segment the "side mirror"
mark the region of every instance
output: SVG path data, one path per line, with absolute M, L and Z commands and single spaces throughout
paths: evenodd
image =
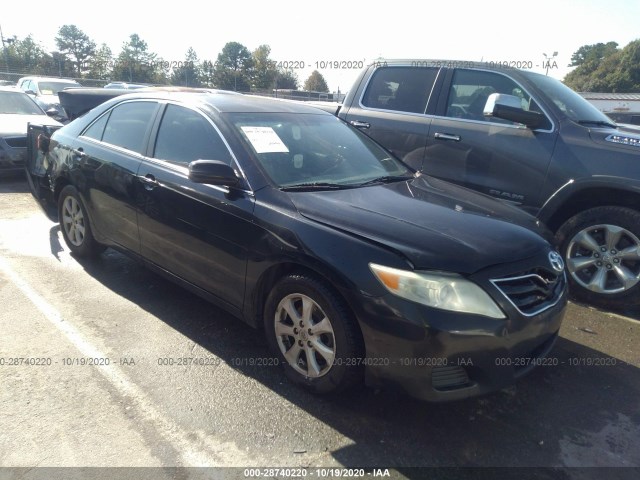
M 35 91 L 31 90 L 26 90 L 25 92 L 26 94 L 35 96 L 37 95 Z
M 483 113 L 485 117 L 495 117 L 523 124 L 530 128 L 536 128 L 540 126 L 544 123 L 545 118 L 541 113 L 537 112 L 524 110 L 522 107 L 520 98 L 512 95 L 494 93 L 489 96 L 485 105 Z
M 232 186 L 237 184 L 239 180 L 233 168 L 223 162 L 215 160 L 194 160 L 189 165 L 189 173 L 188 178 L 195 183 Z
M 58 111 L 54 108 L 53 107 L 48 109 L 45 112 L 47 116 L 51 117 L 55 117 L 58 115 Z

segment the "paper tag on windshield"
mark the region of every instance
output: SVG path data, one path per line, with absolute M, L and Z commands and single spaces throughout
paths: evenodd
M 242 126 L 241 128 L 258 154 L 265 153 L 288 153 L 289 151 L 286 145 L 282 141 L 275 131 L 270 127 L 262 127 Z

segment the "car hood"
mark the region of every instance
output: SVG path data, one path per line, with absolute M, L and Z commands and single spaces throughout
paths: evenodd
M 435 269 L 470 274 L 489 266 L 528 258 L 550 248 L 549 243 L 540 235 L 548 235 L 548 231 L 533 217 L 516 208 L 461 187 L 425 176 L 408 181 L 360 188 L 317 192 L 291 192 L 290 198 L 302 216 L 388 246 L 404 254 L 416 269 Z
M 589 133 L 592 140 L 599 144 L 609 147 L 616 147 L 625 150 L 631 151 L 636 153 L 640 153 L 640 127 L 632 128 L 635 126 L 618 126 L 622 128 L 614 129 L 592 129 Z
M 34 115 L 0 114 L 0 135 L 4 136 L 19 135 L 26 135 L 27 131 L 28 123 L 43 125 L 57 126 L 61 126 L 63 125 L 46 115 Z
M 43 94 L 38 97 L 41 102 L 50 105 L 56 105 L 61 103 L 57 94 L 55 95 Z

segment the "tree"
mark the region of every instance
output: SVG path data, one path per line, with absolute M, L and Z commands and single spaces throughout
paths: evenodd
M 72 77 L 76 75 L 75 66 L 71 60 L 67 58 L 67 56 L 60 52 L 54 51 L 49 55 L 45 54 L 38 64 L 42 66 L 42 74 L 63 77 Z
M 299 87 L 299 81 L 297 75 L 291 70 L 287 70 L 279 69 L 277 75 L 275 82 L 275 88 L 280 89 L 286 89 L 297 90 Z
M 213 82 L 217 88 L 238 91 L 249 91 L 250 87 L 251 74 L 253 66 L 253 60 L 250 52 L 245 46 L 237 42 L 228 42 L 223 48 L 218 56 L 214 67 L 213 78 Z
M 137 34 L 131 34 L 128 42 L 123 43 L 121 52 L 116 60 L 113 70 L 113 79 L 128 82 L 153 83 L 156 78 L 156 70 L 158 66 L 155 53 L 149 53 L 147 43 L 140 38 Z
M 323 76 L 316 70 L 314 70 L 305 82 L 304 85 L 304 90 L 310 91 L 325 92 L 329 92 L 328 86 Z
M 201 82 L 200 63 L 197 55 L 194 49 L 190 47 L 187 52 L 185 57 L 185 61 L 180 64 L 175 68 L 173 70 L 171 77 L 171 85 L 179 85 L 189 87 L 198 87 L 202 86 Z
M 77 76 L 81 77 L 88 69 L 87 61 L 94 56 L 96 45 L 84 32 L 74 25 L 63 25 L 59 30 L 55 40 L 58 47 L 61 53 L 71 58 L 74 65 Z
M 611 42 L 605 44 L 585 45 L 575 52 L 572 58 L 572 63 L 576 64 L 577 68 L 568 74 L 564 80 L 565 84 L 575 90 L 587 92 L 620 93 L 636 92 L 640 90 L 640 39 L 630 43 L 621 50 L 617 49 L 617 43 Z
M 96 50 L 92 60 L 89 62 L 89 70 L 87 74 L 87 78 L 106 80 L 111 78 L 113 59 L 112 50 L 104 43 Z
M 215 85 L 214 79 L 215 65 L 211 60 L 206 60 L 201 63 L 200 70 L 200 76 L 202 85 L 206 87 L 214 87 Z
M 253 67 L 252 72 L 252 87 L 259 89 L 272 89 L 278 72 L 275 61 L 270 59 L 269 57 L 271 50 L 268 45 L 261 45 L 252 52 Z
M 571 57 L 571 64 L 568 66 L 578 66 L 593 63 L 599 63 L 601 60 L 617 51 L 618 43 L 611 41 L 606 44 L 600 43 L 589 45 L 585 45 L 579 48 Z
M 22 40 L 17 40 L 13 42 L 13 50 L 23 72 L 32 72 L 38 74 L 44 73 L 42 66 L 47 56 L 47 54 L 39 44 L 30 35 Z

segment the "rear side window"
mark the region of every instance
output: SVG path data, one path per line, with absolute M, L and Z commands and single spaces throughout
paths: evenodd
M 192 161 L 202 159 L 223 161 L 231 166 L 232 158 L 221 137 L 208 121 L 199 113 L 191 109 L 169 104 L 163 116 L 155 145 L 154 158 L 166 160 L 181 164 L 187 164 Z
M 388 110 L 415 113 L 425 113 L 428 100 L 438 72 L 438 68 L 396 67 L 377 68 L 368 86 L 362 101 L 363 105 L 367 107 Z
M 144 153 L 144 142 L 146 132 L 157 104 L 154 102 L 128 102 L 115 107 L 112 111 L 106 125 L 102 139 L 105 142 L 117 146 L 142 154 Z

